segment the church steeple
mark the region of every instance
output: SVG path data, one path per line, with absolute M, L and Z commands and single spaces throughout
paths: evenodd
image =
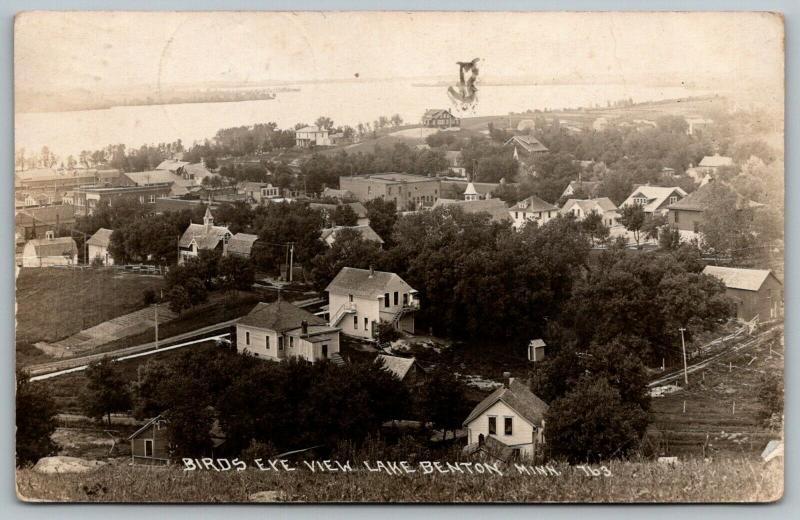
M 203 219 L 206 232 L 209 232 L 213 226 L 214 222 L 213 216 L 210 210 L 210 206 L 208 206 L 207 205 L 205 214 Z

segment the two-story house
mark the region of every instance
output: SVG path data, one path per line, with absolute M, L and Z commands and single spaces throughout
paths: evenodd
M 534 195 L 518 202 L 509 209 L 509 213 L 513 221 L 513 227 L 517 230 L 521 229 L 527 222 L 534 221 L 541 225 L 558 216 L 559 211 L 557 207 L 549 203 Z
M 344 334 L 371 340 L 376 338 L 378 324 L 383 321 L 391 323 L 398 330 L 414 334 L 414 312 L 419 309 L 418 292 L 395 273 L 344 267 L 327 287 L 329 303 L 329 326 L 340 327 Z
M 576 220 L 581 221 L 586 218 L 589 214 L 596 213 L 601 217 L 604 225 L 610 227 L 617 225 L 619 217 L 618 208 L 610 199 L 606 197 L 591 199 L 568 199 L 560 211 L 562 215 L 572 215 Z
M 529 390 L 527 385 L 510 377 L 506 384 L 494 391 L 476 406 L 462 424 L 468 430 L 466 452 L 474 451 L 484 444 L 487 438 L 492 438 L 511 450 L 512 458 L 529 459 L 535 454 L 536 446 L 545 443 L 544 433 L 545 423 L 544 418 L 549 406 Z
M 311 148 L 317 146 L 331 146 L 331 141 L 328 130 L 323 129 L 316 126 L 306 126 L 295 131 L 296 146 L 299 148 Z
M 666 215 L 668 206 L 677 202 L 688 194 L 680 187 L 667 187 L 643 185 L 638 185 L 634 189 L 630 196 L 620 205 L 620 209 L 631 205 L 641 205 L 646 215 Z
M 327 359 L 334 353 L 339 353 L 339 329 L 328 326 L 324 320 L 297 306 L 282 300 L 270 303 L 260 303 L 248 314 L 240 319 L 236 325 L 236 339 L 237 351 L 250 353 L 260 358 L 276 361 L 280 361 L 294 357 L 301 358 L 312 363 L 320 360 Z

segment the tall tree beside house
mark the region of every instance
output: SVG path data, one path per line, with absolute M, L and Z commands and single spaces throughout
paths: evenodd
M 364 205 L 367 210 L 367 215 L 370 221 L 370 226 L 384 241 L 384 247 L 388 248 L 393 243 L 392 238 L 393 229 L 398 217 L 396 205 L 393 200 L 389 201 L 383 199 L 377 198 L 366 202 Z
M 741 258 L 747 255 L 756 243 L 753 227 L 753 209 L 743 207 L 738 195 L 730 188 L 722 182 L 715 182 L 708 186 L 708 203 L 703 215 L 703 221 L 700 227 L 703 247 L 707 253 L 719 255 L 730 255 L 737 258 Z
M 366 240 L 357 231 L 350 229 L 343 229 L 336 234 L 336 240 L 329 249 L 313 258 L 310 263 L 311 267 L 311 276 L 315 286 L 320 290 L 324 289 L 333 279 L 343 267 L 351 267 L 364 269 L 377 265 L 381 252 L 380 245 L 374 241 Z
M 602 216 L 595 212 L 589 212 L 580 223 L 581 227 L 588 236 L 593 244 L 597 241 L 602 242 L 608 238 L 610 233 L 609 228 L 603 222 Z
M 131 408 L 131 400 L 128 387 L 123 376 L 110 358 L 105 358 L 92 363 L 86 368 L 85 374 L 87 381 L 85 389 L 81 397 L 84 413 L 91 418 L 99 419 L 106 418 L 109 425 L 111 424 L 111 413 L 124 412 Z
M 53 442 L 51 438 L 56 429 L 56 421 L 57 407 L 44 384 L 31 382 L 28 374 L 22 370 L 16 371 L 16 463 L 18 467 L 34 463 L 40 458 L 55 454 L 59 446 Z
M 443 366 L 437 366 L 426 380 L 419 397 L 419 413 L 423 423 L 432 423 L 434 428 L 441 431 L 445 439 L 448 432 L 454 433 L 462 426 L 462 422 L 471 410 L 471 405 L 466 396 L 466 386 L 450 371 Z
M 324 251 L 325 245 L 319 240 L 323 226 L 323 218 L 320 211 L 309 209 L 306 205 L 298 204 L 281 203 L 270 204 L 257 208 L 253 228 L 258 236 L 262 245 L 254 249 L 253 254 L 254 263 L 259 267 L 270 272 L 279 272 L 280 266 L 287 261 L 287 244 L 294 243 L 294 262 L 301 265 L 308 262 L 317 255 Z
M 359 218 L 351 206 L 342 204 L 336 207 L 331 216 L 332 224 L 335 226 L 355 226 Z
M 218 269 L 218 273 L 221 288 L 229 291 L 236 290 L 250 290 L 254 282 L 254 271 L 248 259 L 235 256 L 225 256 L 220 259 Z
M 566 395 L 552 402 L 545 416 L 548 443 L 555 458 L 564 458 L 572 464 L 593 463 L 615 457 L 624 457 L 637 449 L 647 426 L 647 413 L 637 404 L 623 401 L 619 391 L 611 385 L 605 377 L 597 377 L 593 375 L 584 375 Z
M 322 116 L 316 119 L 315 124 L 318 128 L 325 130 L 330 130 L 333 128 L 334 124 L 333 120 L 329 117 L 325 116 Z
M 622 207 L 621 207 L 619 221 L 627 230 L 633 233 L 634 239 L 638 248 L 640 245 L 641 234 L 646 221 L 646 215 L 642 206 L 638 204 L 634 204 Z

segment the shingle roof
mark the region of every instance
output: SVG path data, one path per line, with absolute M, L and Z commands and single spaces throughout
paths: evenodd
M 561 211 L 563 213 L 567 213 L 573 205 L 577 205 L 587 214 L 593 211 L 596 211 L 604 213 L 616 211 L 618 209 L 609 198 L 603 197 L 605 198 L 593 199 L 569 199 L 565 202 Z
M 158 169 L 156 170 L 137 172 L 128 172 L 124 174 L 133 181 L 137 185 L 142 186 L 150 184 L 167 183 L 175 183 L 183 179 L 179 176 L 166 169 Z
M 519 202 L 515 205 L 515 209 L 519 209 L 532 212 L 549 211 L 557 210 L 559 209 L 555 206 L 532 194 L 531 196 Z
M 445 117 L 450 117 L 455 118 L 451 112 L 447 109 L 427 109 L 423 115 L 423 119 L 435 119 Z
M 464 195 L 478 195 L 478 193 L 475 188 L 474 184 L 471 182 L 469 182 L 464 192 Z
M 270 303 L 258 303 L 252 311 L 238 321 L 239 324 L 270 330 L 278 332 L 283 332 L 299 328 L 304 320 L 310 325 L 318 325 L 323 326 L 327 324 L 324 320 L 305 310 L 289 302 L 282 300 Z
M 472 200 L 468 201 L 464 200 L 440 199 L 435 202 L 434 207 L 440 207 L 444 206 L 453 207 L 460 207 L 466 213 L 488 213 L 491 217 L 492 221 L 499 222 L 510 218 L 509 209 L 501 199 L 494 199 Z
M 87 244 L 90 245 L 104 247 L 108 247 L 110 243 L 111 236 L 114 230 L 103 228 L 101 228 L 87 240 Z
M 733 160 L 731 157 L 721 156 L 718 153 L 713 156 L 706 156 L 700 161 L 699 166 L 702 167 L 714 167 L 733 166 Z
M 299 129 L 294 132 L 300 132 L 324 132 L 327 130 L 321 130 L 319 127 L 311 125 L 312 126 L 307 126 Z
M 348 229 L 352 230 L 360 234 L 363 239 L 376 242 L 383 244 L 384 242 L 378 234 L 368 225 L 359 225 L 355 226 L 335 226 L 337 227 L 323 229 L 321 233 L 321 239 L 325 240 L 332 235 L 335 242 L 336 236 L 343 230 Z
M 680 187 L 666 187 L 656 186 L 640 185 L 635 187 L 631 194 L 619 207 L 635 204 L 633 200 L 639 194 L 648 199 L 647 203 L 644 207 L 645 212 L 652 212 L 659 208 L 675 191 L 683 198 L 688 194 Z
M 257 235 L 242 233 L 238 233 L 230 238 L 228 242 L 227 249 L 228 253 L 249 257 L 251 253 L 253 245 L 258 239 Z
M 766 280 L 770 275 L 774 276 L 770 270 L 750 269 L 713 266 L 708 265 L 704 268 L 703 273 L 721 279 L 727 288 L 758 291 Z
M 376 298 L 383 295 L 391 282 L 397 280 L 402 284 L 406 286 L 406 290 L 414 290 L 399 275 L 390 272 L 374 271 L 372 272 L 368 269 L 361 269 L 344 267 L 325 289 L 328 292 L 344 294 L 352 294 L 363 297 L 372 298 Z
M 733 194 L 737 197 L 736 205 L 736 209 L 743 209 L 763 206 L 763 205 L 749 200 L 742 196 L 731 188 L 721 182 L 710 182 L 702 186 L 684 198 L 669 206 L 669 209 L 685 210 L 692 211 L 705 211 L 718 196 L 724 196 Z
M 231 233 L 227 227 L 219 226 L 211 226 L 210 230 L 206 230 L 205 224 L 199 224 L 191 223 L 184 232 L 179 243 L 179 247 L 188 248 L 193 240 L 197 243 L 198 249 L 215 249 L 224 236 Z
M 411 368 L 416 362 L 415 357 L 408 358 L 379 354 L 375 359 L 375 363 L 382 362 L 383 364 L 383 368 L 394 374 L 398 379 L 403 380 Z
M 40 258 L 62 256 L 67 252 L 72 256 L 77 255 L 78 251 L 75 241 L 70 236 L 50 239 L 33 239 L 26 243 L 26 249 L 29 243 L 34 247 L 36 257 Z
M 462 424 L 465 426 L 477 418 L 490 407 L 500 400 L 512 409 L 522 417 L 531 423 L 535 425 L 541 424 L 545 414 L 548 409 L 548 405 L 529 390 L 526 384 L 514 379 L 508 387 L 504 386 L 499 388 L 494 391 L 476 406 Z
M 523 149 L 529 153 L 536 152 L 544 152 L 548 151 L 548 148 L 542 144 L 539 140 L 532 136 L 528 135 L 518 135 L 512 137 L 506 141 L 505 145 L 514 144 L 520 145 Z
M 183 166 L 189 165 L 189 163 L 184 161 L 180 161 L 171 159 L 163 160 L 158 166 L 156 166 L 155 170 L 160 170 L 175 171 L 179 168 Z
M 581 190 L 587 195 L 591 197 L 595 195 L 601 184 L 601 181 L 580 181 L 576 180 L 570 182 L 567 187 L 564 191 L 566 192 L 568 188 L 572 188 L 573 192 L 576 190 Z

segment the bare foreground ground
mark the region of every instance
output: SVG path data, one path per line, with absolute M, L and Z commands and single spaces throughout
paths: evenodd
M 579 466 L 553 465 L 559 475 L 539 476 L 520 475 L 513 467 L 505 469 L 504 475 L 428 474 L 392 475 L 362 471 L 332 474 L 313 473 L 301 470 L 279 473 L 249 469 L 239 472 L 187 471 L 175 466 L 167 468 L 130 466 L 122 459 L 88 474 L 43 475 L 26 468 L 17 472 L 17 493 L 21 500 L 36 501 L 103 502 L 248 502 L 254 493 L 269 491 L 274 500 L 282 502 L 588 502 L 768 502 L 780 499 L 783 494 L 783 464 L 777 461 L 766 465 L 759 460 L 731 459 L 710 461 L 688 460 L 674 467 L 653 462 L 612 462 L 606 465 L 612 476 L 588 476 Z

